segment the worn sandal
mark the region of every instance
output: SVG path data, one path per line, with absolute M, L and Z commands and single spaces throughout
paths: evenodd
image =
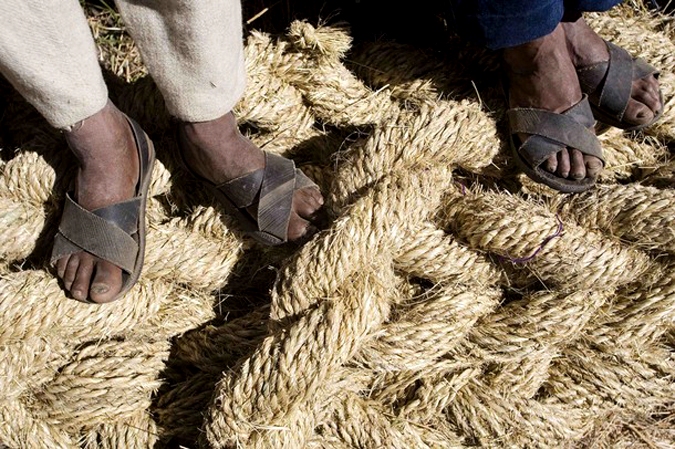
M 590 189 L 595 183 L 595 179 L 587 177 L 579 180 L 562 178 L 542 168 L 541 164 L 545 162 L 551 154 L 555 154 L 565 147 L 576 148 L 584 154 L 599 158 L 604 163 L 600 144 L 596 136 L 593 132 L 594 120 L 587 97 L 585 94 L 581 101 L 563 113 L 555 113 L 541 109 L 529 108 L 514 108 L 507 111 L 510 130 L 510 144 L 516 160 L 523 171 L 532 179 L 562 192 L 580 192 Z M 522 143 L 518 137 L 519 133 L 530 135 Z
M 660 98 L 661 108 L 655 115 L 653 120 L 648 123 L 636 125 L 625 122 L 623 118 L 628 103 L 631 98 L 632 84 L 634 80 L 641 79 L 651 75 L 658 77 L 659 73 L 656 68 L 639 58 L 634 58 L 624 49 L 610 42 L 605 41 L 608 48 L 610 59 L 576 69 L 582 91 L 589 95 L 589 100 L 595 118 L 602 123 L 630 131 L 642 129 L 652 124 L 661 117 L 663 110 L 663 100 L 660 92 Z
M 273 246 L 288 242 L 288 230 L 292 209 L 294 191 L 307 187 L 319 187 L 300 170 L 296 168 L 294 161 L 272 153 L 265 152 L 265 166 L 259 169 L 235 179 L 217 185 L 190 169 L 181 154 L 180 159 L 186 171 L 206 185 L 231 216 L 235 218 L 239 230 L 263 244 Z M 246 208 L 257 204 L 257 215 L 253 216 Z M 182 140 L 176 128 L 176 138 L 180 147 Z
M 140 175 L 135 197 L 125 201 L 91 211 L 82 208 L 74 199 L 72 193 L 67 193 L 63 211 L 57 234 L 55 236 L 51 259 L 51 264 L 55 264 L 61 258 L 84 251 L 109 262 L 121 268 L 123 273 L 123 284 L 121 290 L 114 300 L 128 292 L 138 279 L 143 265 L 145 249 L 145 214 L 147 195 L 155 159 L 155 151 L 151 140 L 135 121 L 127 117 L 133 133 L 139 155 Z

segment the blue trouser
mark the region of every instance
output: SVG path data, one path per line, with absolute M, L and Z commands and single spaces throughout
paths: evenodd
M 564 18 L 575 20 L 582 12 L 593 11 L 605 11 L 618 4 L 622 1 L 620 0 L 467 0 L 450 0 L 453 17 L 458 33 L 467 39 L 477 44 L 486 46 L 491 49 L 497 49 L 514 46 L 528 42 L 551 33 Z

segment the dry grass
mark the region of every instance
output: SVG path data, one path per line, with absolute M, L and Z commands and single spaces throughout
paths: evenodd
M 83 6 L 99 52 L 99 59 L 104 69 L 127 82 L 133 82 L 146 75 L 147 71 L 142 62 L 138 49 L 127 32 L 120 16 L 116 9 L 103 0 L 95 3 L 89 2 L 84 2 Z

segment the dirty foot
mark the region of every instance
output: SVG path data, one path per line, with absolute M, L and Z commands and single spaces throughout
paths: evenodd
M 239 132 L 234 115 L 231 112 L 219 118 L 208 122 L 180 123 L 179 128 L 180 147 L 185 164 L 198 175 L 215 184 L 220 184 L 248 174 L 265 166 L 265 155 L 257 146 Z M 308 237 L 317 231 L 313 223 L 324 202 L 322 195 L 317 187 L 303 187 L 293 193 L 291 212 L 287 235 L 288 241 L 297 241 Z M 252 216 L 256 216 L 256 206 L 250 206 L 246 209 Z
M 89 211 L 120 202 L 134 196 L 139 176 L 139 166 L 138 155 L 132 131 L 124 115 L 109 100 L 107 105 L 100 111 L 76 125 L 73 130 L 65 133 L 66 141 L 79 162 L 79 166 L 73 200 Z M 102 303 L 112 301 L 121 290 L 123 282 L 122 269 L 87 252 L 79 252 L 68 256 L 63 257 L 56 262 L 57 273 L 72 297 L 80 301 Z
M 503 58 L 508 75 L 509 108 L 536 108 L 558 113 L 564 112 L 579 102 L 582 98 L 581 88 L 570 56 L 562 27 L 559 25 L 551 34 L 521 45 L 503 49 Z M 564 148 L 556 154 L 551 155 L 543 164 L 543 168 L 561 178 L 571 179 L 596 178 L 603 166 L 602 161 L 595 157 L 582 154 L 578 149 Z M 524 142 L 528 135 L 521 135 L 520 140 Z
M 609 61 L 609 54 L 607 46 L 601 37 L 590 28 L 583 18 L 568 22 L 561 22 L 570 54 L 575 68 L 582 68 L 589 67 L 600 62 Z M 661 100 L 659 82 L 654 74 L 650 74 L 632 81 L 631 95 L 626 106 L 622 121 L 628 124 L 637 126 L 651 123 L 663 107 Z

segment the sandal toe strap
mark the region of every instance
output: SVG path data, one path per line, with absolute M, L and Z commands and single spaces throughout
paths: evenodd
M 266 162 L 265 173 L 260 190 L 257 221 L 260 230 L 271 234 L 285 241 L 287 237 L 288 226 L 292 210 L 292 204 L 296 181 L 296 174 L 295 165 L 293 161 L 271 153 L 266 153 Z
M 52 255 L 52 263 L 66 256 L 82 251 L 90 253 L 99 258 L 110 262 L 119 267 L 127 273 L 133 272 L 139 247 L 137 242 L 132 235 L 137 233 L 138 213 L 140 206 L 140 198 L 136 198 L 93 211 L 88 211 L 76 203 L 68 193 L 66 200 L 58 232 L 55 239 Z
M 257 203 L 257 216 L 253 217 L 258 231 L 269 234 L 283 241 L 287 240 L 288 225 L 291 217 L 293 196 L 296 188 L 297 172 L 293 161 L 272 153 L 265 152 L 265 167 L 220 185 L 217 188 L 230 199 L 238 209 L 244 209 Z
M 618 120 L 622 119 L 626 108 L 631 97 L 633 74 L 633 58 L 626 50 L 610 42 L 607 42 L 610 57 L 605 79 L 600 92 L 597 105 L 604 110 L 613 112 Z
M 659 73 L 657 69 L 640 58 L 634 58 L 629 52 L 613 43 L 605 41 L 609 55 L 609 60 L 596 63 L 577 69 L 577 74 L 583 91 L 591 94 L 591 103 L 613 117 L 619 122 L 623 120 L 623 116 L 631 97 L 633 81 L 652 75 L 658 77 Z
M 221 191 L 234 203 L 236 207 L 242 209 L 251 206 L 255 201 L 261 188 L 262 183 L 265 173 L 265 168 L 261 168 L 238 178 L 228 181 L 217 186 L 217 188 Z
M 586 155 L 594 156 L 604 162 L 601 146 L 596 136 L 591 130 L 594 122 L 587 96 L 584 95 L 583 99 L 573 107 L 562 113 L 556 113 L 540 109 L 528 108 L 514 108 L 507 111 L 510 127 L 510 133 L 515 134 L 521 133 L 531 135 L 520 147 L 518 151 L 526 162 L 532 167 L 537 167 L 551 155 L 560 151 L 561 147 L 568 147 L 577 149 Z

